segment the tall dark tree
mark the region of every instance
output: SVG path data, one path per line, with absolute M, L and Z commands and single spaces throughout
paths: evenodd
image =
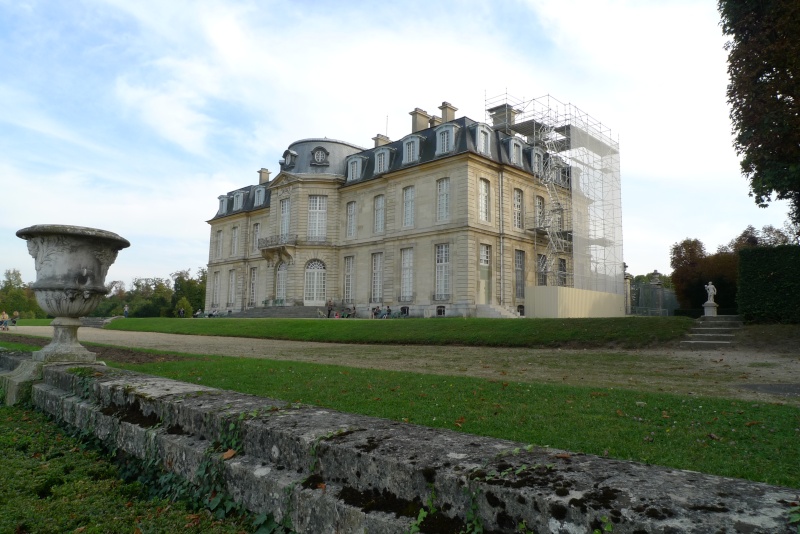
M 730 83 L 727 94 L 735 138 L 734 147 L 741 158 L 742 175 L 749 180 L 751 193 L 759 207 L 766 207 L 774 194 L 776 199 L 787 199 L 790 203 L 790 217 L 793 222 L 800 223 L 800 3 L 796 0 L 719 0 L 718 5 L 723 33 L 731 39 L 724 45 L 728 53 Z

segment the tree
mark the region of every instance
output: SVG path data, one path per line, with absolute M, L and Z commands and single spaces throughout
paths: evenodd
M 718 5 L 723 33 L 731 38 L 724 47 L 728 52 L 728 71 L 730 79 L 727 95 L 735 140 L 733 145 L 741 159 L 741 173 L 750 183 L 750 194 L 759 206 L 766 207 L 774 194 L 777 199 L 787 199 L 790 203 L 790 219 L 795 223 L 800 223 L 800 3 L 796 0 L 719 0 Z
M 10 269 L 5 271 L 3 280 L 0 284 L 0 309 L 7 311 L 10 315 L 14 311 L 20 312 L 20 316 L 24 318 L 44 318 L 48 315 L 42 310 L 38 304 L 34 293 L 30 286 L 23 282 L 20 271 L 16 269 Z

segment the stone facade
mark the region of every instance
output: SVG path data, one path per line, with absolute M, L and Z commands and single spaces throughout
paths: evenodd
M 463 117 L 453 119 L 455 108 L 443 102 L 443 118 L 429 117 L 425 130 L 420 109 L 412 112 L 412 133 L 395 142 L 377 135 L 374 148 L 366 149 L 345 142 L 328 139 L 306 139 L 292 143 L 284 153 L 280 172 L 271 181 L 267 170 L 259 170 L 259 182 L 220 196 L 220 209 L 211 221 L 206 310 L 237 312 L 260 306 L 324 306 L 330 298 L 337 308 L 355 307 L 362 318 L 377 306 L 413 316 L 474 316 L 479 305 L 487 305 L 507 314 L 524 314 L 525 293 L 537 285 L 572 286 L 573 254 L 569 247 L 554 253 L 549 243 L 558 234 L 569 240 L 571 220 L 555 219 L 554 212 L 572 213 L 573 202 L 569 179 L 545 184 L 547 151 L 498 124 L 488 125 Z

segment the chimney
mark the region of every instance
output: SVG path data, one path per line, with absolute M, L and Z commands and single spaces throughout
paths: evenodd
M 375 148 L 386 145 L 386 144 L 391 143 L 391 139 L 388 137 L 382 134 L 377 134 L 376 136 L 371 139 L 374 141 L 374 146 Z
M 266 168 L 262 168 L 258 171 L 259 177 L 259 184 L 263 184 L 269 182 L 270 170 L 269 172 Z
M 419 108 L 414 108 L 416 109 L 409 113 L 412 117 L 412 133 L 414 133 L 428 128 L 428 121 L 432 118 L 425 111 Z
M 446 102 L 442 102 L 442 104 L 439 108 L 442 114 L 442 122 L 449 122 L 455 119 L 455 113 L 457 109 L 449 103 L 445 101 Z
M 442 124 L 442 120 L 440 117 L 433 115 L 429 121 L 429 126 L 431 127 L 435 127 L 441 124 Z
M 515 124 L 515 116 L 521 112 L 512 108 L 509 104 L 503 104 L 487 110 L 491 115 L 494 127 L 501 126 L 511 125 Z

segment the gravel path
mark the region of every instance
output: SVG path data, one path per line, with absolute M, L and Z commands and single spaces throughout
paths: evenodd
M 135 348 L 195 354 L 312 362 L 356 367 L 480 377 L 506 381 L 529 381 L 600 387 L 616 387 L 652 390 L 682 394 L 722 396 L 800 405 L 800 358 L 797 354 L 736 349 L 707 351 L 688 351 L 669 347 L 643 350 L 596 349 L 590 350 L 532 349 L 447 346 L 396 346 L 339 344 L 209 336 L 199 336 L 107 330 L 86 327 L 79 329 L 80 341 L 124 348 Z M 3 334 L 52 337 L 52 327 L 21 326 Z M 89 348 L 104 351 L 102 358 L 133 363 L 165 358 L 140 355 L 133 360 L 109 350 Z

